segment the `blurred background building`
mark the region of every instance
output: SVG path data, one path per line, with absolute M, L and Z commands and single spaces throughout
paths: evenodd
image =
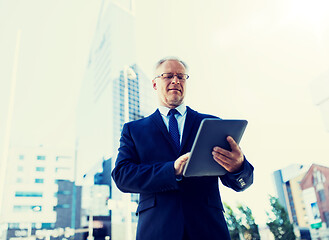
M 6 182 L 4 191 L 5 199 L 4 197 L 3 208 L 4 212 L 1 220 L 7 227 L 7 239 L 14 237 L 27 237 L 35 234 L 38 229 L 47 229 L 51 230 L 58 226 L 62 226 L 70 227 L 72 215 L 72 192 L 74 165 L 74 156 L 72 151 L 53 149 L 40 146 L 33 148 L 11 148 L 9 154 L 9 163 L 6 173 Z M 74 211 L 76 221 L 75 222 L 77 228 L 80 227 L 80 212 L 81 208 L 79 204 L 81 198 L 78 190 L 77 199 L 76 211 Z
M 313 164 L 310 167 L 296 164 L 282 169 L 278 170 L 273 173 L 275 185 L 277 192 L 279 203 L 287 210 L 290 220 L 298 231 L 303 239 L 319 239 L 317 238 L 326 239 L 329 237 L 329 168 L 321 165 Z
M 307 214 L 308 222 L 312 235 L 312 239 L 329 239 L 329 168 L 321 165 L 313 164 L 308 170 L 304 177 L 300 183 L 301 188 L 303 193 L 303 198 Z
M 74 182 L 67 180 L 57 180 L 58 189 L 54 196 L 57 197 L 57 203 L 54 207 L 54 210 L 56 213 L 55 229 L 62 228 L 70 227 L 73 229 L 79 229 L 81 226 L 81 186 L 75 186 Z M 76 235 L 74 239 L 81 239 L 81 234 L 80 236 Z
M 305 207 L 303 203 L 302 194 L 301 188 L 300 188 L 299 184 L 301 180 L 304 176 L 308 168 L 302 165 L 296 164 L 295 165 L 291 165 L 283 169 L 278 170 L 273 173 L 275 185 L 277 191 L 279 202 L 287 211 L 289 215 L 290 220 L 296 225 L 302 227 L 308 227 L 308 222 L 305 221 L 306 212 L 305 211 Z
M 298 164 L 294 164 L 282 169 L 277 170 L 273 173 L 274 181 L 276 189 L 279 202 L 287 211 L 290 221 L 290 222 L 294 224 L 295 228 L 298 232 L 303 238 L 301 239 L 310 239 L 309 232 L 309 226 L 305 209 L 302 192 L 300 185 L 300 183 L 304 176 L 308 168 L 302 165 Z
M 111 224 L 112 228 L 111 235 L 112 239 L 126 239 L 127 230 L 134 236 L 137 220 L 135 213 L 137 207 L 138 195 L 132 194 L 127 198 L 117 189 L 110 176 L 111 171 L 114 166 L 122 128 L 125 122 L 140 119 L 154 111 L 154 97 L 151 93 L 151 81 L 138 66 L 136 61 L 134 14 L 133 6 L 105 1 L 101 9 L 93 42 L 91 48 L 87 67 L 80 94 L 77 121 L 77 171 L 90 176 L 89 181 L 85 176 L 84 183 L 93 181 L 97 184 L 105 184 L 109 186 L 108 198 L 107 215 L 111 217 Z M 96 185 L 90 187 L 97 191 Z M 86 217 L 90 220 L 90 214 Z M 90 169 L 95 169 L 91 173 Z M 129 230 L 126 225 L 130 225 Z

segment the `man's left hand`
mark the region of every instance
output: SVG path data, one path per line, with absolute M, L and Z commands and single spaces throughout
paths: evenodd
M 228 143 L 229 143 L 232 150 L 233 151 L 229 151 L 219 147 L 218 146 L 214 147 L 212 152 L 214 160 L 226 169 L 229 173 L 237 172 L 239 171 L 242 165 L 244 160 L 244 156 L 239 146 L 238 145 L 231 136 L 228 136 L 227 139 Z

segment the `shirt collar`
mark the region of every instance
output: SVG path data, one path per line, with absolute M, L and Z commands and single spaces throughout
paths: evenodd
M 175 108 L 180 114 L 182 117 L 185 114 L 187 109 L 185 104 L 183 104 L 179 105 L 179 106 Z M 167 116 L 170 110 L 170 108 L 163 106 L 159 106 L 158 108 L 161 114 L 165 116 Z

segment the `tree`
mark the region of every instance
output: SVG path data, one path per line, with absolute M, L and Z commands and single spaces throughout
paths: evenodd
M 240 224 L 235 215 L 235 214 L 232 209 L 228 204 L 224 203 L 225 211 L 225 216 L 227 224 L 230 234 L 232 240 L 240 240 L 239 234 L 240 232 Z
M 295 240 L 296 238 L 294 231 L 293 226 L 290 222 L 287 212 L 283 206 L 279 204 L 278 199 L 278 198 L 271 196 L 270 197 L 270 202 L 272 209 L 273 217 L 272 215 L 271 217 L 269 213 L 267 213 L 269 220 L 266 225 L 270 228 L 270 230 L 273 234 L 276 240 L 282 239 L 286 240 Z
M 250 208 L 246 206 L 240 205 L 238 207 L 239 210 L 242 214 L 242 218 L 239 220 L 241 228 L 241 231 L 243 235 L 246 240 L 260 240 L 260 236 L 258 226 L 255 222 L 255 220 L 252 214 L 252 212 Z

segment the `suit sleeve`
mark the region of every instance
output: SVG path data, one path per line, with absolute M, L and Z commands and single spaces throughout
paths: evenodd
M 254 168 L 245 158 L 244 161 L 241 172 L 235 173 L 228 173 L 223 176 L 220 177 L 222 183 L 226 186 L 238 192 L 243 191 L 249 187 L 253 182 L 253 172 Z
M 115 167 L 112 172 L 112 177 L 119 189 L 124 192 L 137 193 L 149 193 L 169 191 L 178 189 L 178 185 L 175 176 L 174 165 L 174 161 L 149 164 L 142 163 L 139 157 L 133 140 L 130 133 L 129 124 L 125 124 L 123 128 L 120 141 L 120 145 Z

